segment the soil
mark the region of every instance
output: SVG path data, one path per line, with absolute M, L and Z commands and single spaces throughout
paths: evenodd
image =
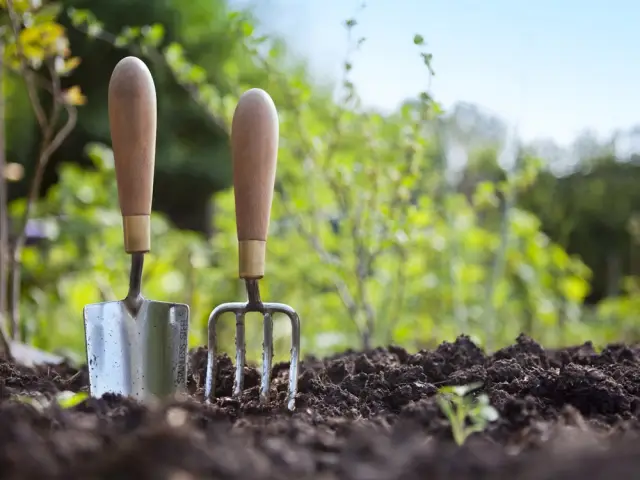
M 555 351 L 546 350 L 526 336 L 520 336 L 513 345 L 488 356 L 463 335 L 453 343 L 443 343 L 435 350 L 412 354 L 397 346 L 365 352 L 348 352 L 325 359 L 308 358 L 301 366 L 296 412 L 290 413 L 285 410 L 288 363 L 275 365 L 271 405 L 258 403 L 258 372 L 251 367 L 246 370 L 245 391 L 240 399 L 230 399 L 234 369 L 228 356 L 219 357 L 217 400 L 212 404 L 202 402 L 206 349 L 192 350 L 189 375 L 190 396 L 145 406 L 126 398 L 106 395 L 100 399 L 88 399 L 71 408 L 61 408 L 56 402 L 35 404 L 24 400 L 25 396 L 37 394 L 51 399 L 58 391 L 87 391 L 87 373 L 65 364 L 31 369 L 0 362 L 0 478 L 21 479 L 246 479 L 339 479 L 362 480 L 423 479 L 589 479 L 640 478 L 640 347 L 611 345 L 597 354 L 591 344 Z M 464 385 L 478 381 L 501 417 L 481 432 L 471 435 L 461 448 L 453 442 L 451 430 L 435 399 L 436 390 L 443 385 Z

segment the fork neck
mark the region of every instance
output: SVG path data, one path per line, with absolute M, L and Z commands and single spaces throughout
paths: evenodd
M 261 300 L 258 279 L 245 279 L 245 284 L 247 292 L 248 299 L 247 308 L 252 310 L 261 311 L 265 308 Z

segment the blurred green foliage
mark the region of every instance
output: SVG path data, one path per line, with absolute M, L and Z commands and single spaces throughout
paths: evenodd
M 268 248 L 267 274 L 262 284 L 263 299 L 288 303 L 300 312 L 304 354 L 397 343 L 413 349 L 465 334 L 489 348 L 510 342 L 523 330 L 548 346 L 591 340 L 602 343 L 630 333 L 640 309 L 635 293 L 606 302 L 600 311 L 585 314 L 582 303 L 589 292 L 590 271 L 579 257 L 573 256 L 543 232 L 540 219 L 517 203 L 540 180 L 541 160 L 516 146 L 510 153 L 501 150 L 511 140 L 507 135 L 494 148 L 469 150 L 470 163 L 462 184 L 450 176 L 450 149 L 440 106 L 425 91 L 390 115 L 363 109 L 349 77 L 358 49 L 365 39 L 358 38 L 355 18 L 344 23 L 349 34 L 343 81 L 339 98 L 312 81 L 303 65 L 288 63 L 285 45 L 276 39 L 257 36 L 252 16 L 226 10 L 213 35 L 234 39 L 234 49 L 210 64 L 190 64 L 191 53 L 177 41 L 165 42 L 161 25 L 133 26 L 120 32 L 110 32 L 87 9 L 69 12 L 73 23 L 98 39 L 126 47 L 146 60 L 162 58 L 174 79 L 199 109 L 223 131 L 228 132 L 238 96 L 248 88 L 259 87 L 269 92 L 279 109 L 281 134 L 277 180 Z M 45 245 L 27 247 L 24 252 L 23 335 L 30 343 L 48 350 L 62 350 L 82 360 L 84 342 L 81 312 L 86 303 L 120 299 L 126 295 L 129 261 L 122 249 L 122 235 L 111 149 L 103 143 L 90 143 L 86 150 L 93 167 L 88 170 L 69 162 L 59 167 L 59 181 L 35 207 L 34 216 L 45 221 L 51 240 Z M 245 298 L 238 276 L 233 191 L 226 189 L 215 195 L 215 234 L 210 242 L 201 235 L 176 229 L 159 213 L 152 217 L 152 250 L 145 265 L 143 292 L 148 298 L 189 303 L 192 314 L 191 345 L 205 344 L 207 315 L 216 304 Z M 289 328 L 285 319 L 277 319 L 274 328 L 277 358 L 288 357 Z M 256 359 L 262 344 L 262 330 L 257 321 L 247 325 L 248 357 Z M 436 68 L 421 36 L 415 35 L 416 57 L 432 75 Z M 233 320 L 221 324 L 221 350 L 233 350 Z M 514 168 L 502 171 L 495 162 L 499 155 L 512 155 Z M 213 151 L 210 160 L 200 159 L 198 168 L 205 172 L 220 160 Z M 12 216 L 26 208 L 23 199 L 11 203 Z M 191 40 L 211 34 L 198 28 Z M 174 162 L 188 160 L 176 150 Z

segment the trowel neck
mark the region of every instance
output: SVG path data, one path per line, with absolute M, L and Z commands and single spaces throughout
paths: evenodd
M 133 310 L 137 310 L 142 300 L 141 291 L 141 285 L 144 262 L 144 253 L 131 253 L 131 261 L 129 285 L 129 290 L 126 299 L 125 299 L 129 307 Z

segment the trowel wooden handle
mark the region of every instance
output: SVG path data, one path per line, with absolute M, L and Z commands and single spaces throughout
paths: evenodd
M 150 251 L 150 220 L 154 175 L 157 117 L 156 92 L 152 76 L 146 65 L 138 58 L 130 56 L 121 60 L 116 66 L 110 79 L 108 95 L 109 118 L 117 181 L 119 202 L 123 218 L 124 244 L 127 253 L 142 253 Z
M 235 110 L 231 131 L 231 148 L 233 160 L 233 174 L 238 242 L 239 242 L 239 277 L 245 279 L 255 279 L 262 278 L 265 272 L 266 244 L 272 203 L 276 169 L 279 131 L 278 115 L 274 103 L 269 95 L 261 89 L 250 89 L 242 95 Z

